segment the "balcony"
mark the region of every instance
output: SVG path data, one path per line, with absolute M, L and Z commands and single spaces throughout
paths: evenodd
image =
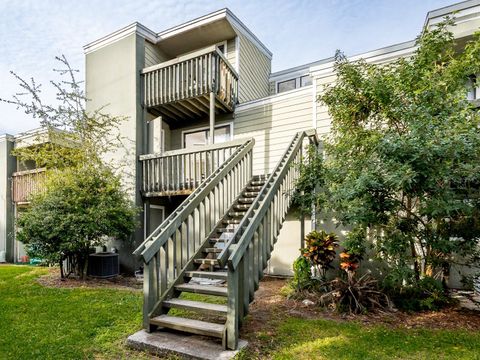
M 144 86 L 144 104 L 151 113 L 161 116 L 167 123 L 177 123 L 187 119 L 201 118 L 210 115 L 212 108 L 217 114 L 233 112 L 237 102 L 238 86 L 238 75 L 228 61 L 215 45 L 205 49 L 150 67 L 143 69 L 142 74 Z
M 24 203 L 28 203 L 31 196 L 36 194 L 42 190 L 42 182 L 45 178 L 45 168 L 38 168 L 40 169 L 28 170 L 24 171 L 16 172 L 12 174 L 12 199 L 14 203 L 20 204 Z
M 190 149 L 184 149 L 165 152 L 161 154 L 150 154 L 140 156 L 143 171 L 142 194 L 146 197 L 150 197 L 180 195 L 188 195 L 197 187 L 240 147 L 245 142 L 245 138 L 232 141 Z

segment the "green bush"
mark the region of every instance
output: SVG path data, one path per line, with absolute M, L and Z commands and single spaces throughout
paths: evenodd
M 311 266 L 309 261 L 304 256 L 300 256 L 294 261 L 293 266 L 294 273 L 293 280 L 293 286 L 297 288 L 298 290 L 302 289 L 306 289 L 312 287 L 313 283 L 311 276 Z
M 404 286 L 394 286 L 387 280 L 385 284 L 385 291 L 387 292 L 397 308 L 404 311 L 414 312 L 415 311 L 438 310 L 453 303 L 453 299 L 450 298 L 443 287 L 440 281 L 430 277 L 425 277 L 414 283 Z

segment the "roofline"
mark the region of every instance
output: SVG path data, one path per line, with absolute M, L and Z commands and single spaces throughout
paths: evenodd
M 84 52 L 86 54 L 99 49 L 121 39 L 125 38 L 132 34 L 138 34 L 151 42 L 155 43 L 157 40 L 157 34 L 145 26 L 138 22 L 135 22 L 100 38 L 83 46 Z
M 203 25 L 222 19 L 226 19 L 238 33 L 240 32 L 256 45 L 261 51 L 271 59 L 272 55 L 271 51 L 227 8 L 221 9 L 186 22 L 156 33 L 137 21 L 129 25 L 103 37 L 85 45 L 83 48 L 86 54 L 124 38 L 135 33 L 140 35 L 155 44 L 163 40 Z
M 468 0 L 449 5 L 436 9 L 432 10 L 427 13 L 425 22 L 424 27 L 425 27 L 430 19 L 447 15 L 457 11 L 463 10 L 476 6 L 480 5 L 480 0 Z
M 384 61 L 389 59 L 388 55 L 394 53 L 402 52 L 399 54 L 395 54 L 394 57 L 396 58 L 400 56 L 406 56 L 413 53 L 417 47 L 415 46 L 416 42 L 415 39 L 410 41 L 404 42 L 392 45 L 363 53 L 362 53 L 347 57 L 348 61 L 357 61 L 361 59 L 369 60 L 384 60 Z M 330 73 L 335 61 L 331 61 L 320 65 L 314 66 L 310 69 L 310 73 L 317 73 L 317 75 L 321 75 Z
M 13 141 L 15 139 L 13 135 L 6 133 L 2 134 L 0 134 L 0 140 L 4 140 Z
M 319 65 L 330 62 L 334 60 L 334 57 L 329 57 L 312 62 L 289 68 L 271 73 L 269 79 L 270 81 L 274 81 L 278 79 L 276 78 L 281 78 L 287 75 L 299 72 L 308 72 L 310 68 L 314 66 Z

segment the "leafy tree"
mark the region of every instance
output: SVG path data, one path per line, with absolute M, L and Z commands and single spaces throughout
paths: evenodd
M 393 266 L 391 276 L 402 282 L 417 282 L 422 277 L 448 273 L 449 265 L 460 255 L 470 265 L 477 259 L 478 240 L 480 236 L 480 115 L 472 103 L 467 100 L 468 80 L 471 75 L 480 73 L 480 39 L 478 34 L 460 50 L 449 28 L 455 22 L 448 18 L 434 29 L 427 30 L 417 39 L 415 52 L 410 56 L 385 64 L 371 64 L 362 60 L 350 62 L 340 53 L 336 54 L 335 69 L 338 78 L 335 83 L 327 87 L 318 100 L 327 105 L 332 119 L 332 131 L 325 142 L 325 157 L 321 173 L 308 174 L 307 178 L 317 178 L 321 187 L 316 197 L 329 200 L 321 204 L 325 208 L 335 211 L 341 222 L 353 230 L 346 247 L 357 251 L 371 244 L 378 254 Z M 302 199 L 299 192 L 296 200 L 311 203 L 311 199 Z
M 62 270 L 63 260 L 68 258 L 72 263 L 74 271 L 80 276 L 84 276 L 88 257 L 91 247 L 102 246 L 112 237 L 121 240 L 126 240 L 135 228 L 135 218 L 136 210 L 125 196 L 118 176 L 114 175 L 110 169 L 100 166 L 84 166 L 82 167 L 71 167 L 60 170 L 52 170 L 45 184 L 46 191 L 32 197 L 29 209 L 19 217 L 18 222 L 19 230 L 17 234 L 19 240 L 25 244 L 29 253 L 33 256 L 38 256 L 52 263 L 59 263 Z
M 30 206 L 18 219 L 19 230 L 17 238 L 25 244 L 30 255 L 61 264 L 65 258 L 71 260 L 78 276 L 84 276 L 87 258 L 91 247 L 105 244 L 110 237 L 126 240 L 136 227 L 135 216 L 137 211 L 122 188 L 120 178 L 116 172 L 122 164 L 105 163 L 106 155 L 115 151 L 123 145 L 117 127 L 126 119 L 107 114 L 101 109 L 88 113 L 86 109 L 87 100 L 81 82 L 76 79 L 77 70 L 72 69 L 66 58 L 62 56 L 56 58 L 62 68 L 54 71 L 60 75 L 63 80 L 50 82 L 57 94 L 57 104 L 47 104 L 42 98 L 42 86 L 36 83 L 34 79 L 27 81 L 15 73 L 11 72 L 19 82 L 22 92 L 14 95 L 11 100 L 0 99 L 16 106 L 27 114 L 38 119 L 44 132 L 39 132 L 37 145 L 15 149 L 14 154 L 21 162 L 32 161 L 39 167 L 45 167 L 47 171 L 42 193 L 32 197 Z M 49 140 L 45 142 L 45 133 Z

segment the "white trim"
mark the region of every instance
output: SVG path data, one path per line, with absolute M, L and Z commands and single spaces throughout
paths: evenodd
M 248 39 L 265 55 L 271 60 L 272 58 L 272 52 L 244 25 L 229 9 L 225 9 L 227 10 L 227 20 L 231 23 L 232 27 L 243 35 Z
M 15 140 L 15 137 L 12 135 L 5 133 L 7 134 L 4 134 L 0 135 L 0 140 L 4 140 L 13 141 Z
M 237 74 L 240 74 L 239 67 L 240 61 L 239 57 L 240 51 L 239 52 L 240 46 L 239 36 L 237 35 L 235 38 L 235 68 L 237 72 Z
M 333 57 L 328 58 L 313 62 L 294 67 L 279 71 L 270 74 L 269 81 L 282 81 L 283 79 L 287 79 L 295 77 L 309 74 L 311 68 L 315 66 L 334 61 Z
M 370 63 L 377 62 L 384 62 L 389 60 L 412 55 L 417 48 L 415 45 L 415 41 L 411 41 L 393 45 L 350 57 L 348 57 L 348 61 L 357 61 L 361 59 L 365 60 Z M 330 76 L 333 72 L 334 60 L 329 62 L 310 68 L 311 75 L 315 77 L 321 77 Z
M 472 9 L 480 5 L 480 0 L 471 0 L 469 1 L 465 1 L 432 10 L 427 13 L 423 28 L 433 25 L 443 20 L 444 16 L 450 15 L 454 12 L 458 12 L 455 15 L 456 18 L 464 17 L 479 12 L 479 9 Z
M 155 44 L 157 41 L 157 36 L 154 32 L 143 25 L 137 22 L 135 22 L 127 26 L 105 36 L 99 39 L 87 44 L 83 47 L 85 55 L 97 50 L 129 36 L 133 34 L 137 34 L 141 36 L 151 42 Z
M 211 128 L 208 126 L 202 126 L 194 128 L 193 128 L 186 130 L 182 130 L 181 135 L 181 140 L 182 148 L 180 149 L 186 149 L 185 144 L 185 134 L 203 131 L 204 130 L 208 130 Z M 227 122 L 216 123 L 215 125 L 215 129 L 222 127 L 230 127 L 230 139 L 226 141 L 230 141 L 233 140 L 233 121 L 225 121 Z M 204 144 L 207 145 L 209 144 Z
M 304 87 L 284 92 L 259 99 L 257 99 L 237 105 L 235 112 L 238 113 L 258 106 L 262 106 L 270 104 L 276 101 L 280 101 L 299 96 L 307 95 L 311 92 L 312 84 Z
M 312 128 L 316 130 L 317 128 L 317 82 L 316 78 L 312 78 Z

